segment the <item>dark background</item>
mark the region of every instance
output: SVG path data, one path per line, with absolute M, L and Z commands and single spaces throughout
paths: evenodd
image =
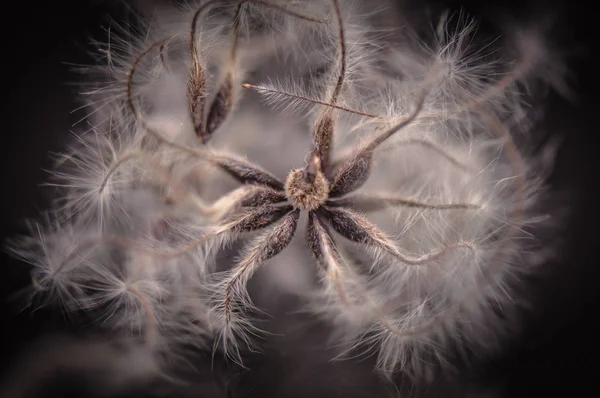
M 507 348 L 506 353 L 483 372 L 487 381 L 497 386 L 502 396 L 553 396 L 563 389 L 572 393 L 586 387 L 596 390 L 600 333 L 597 323 L 599 307 L 598 225 L 598 169 L 600 154 L 596 145 L 599 104 L 598 64 L 595 59 L 600 48 L 597 42 L 595 12 L 578 2 L 511 2 L 495 0 L 486 2 L 464 1 L 446 1 L 453 9 L 462 6 L 470 12 L 491 20 L 501 12 L 522 16 L 541 14 L 550 10 L 556 19 L 551 35 L 564 51 L 570 71 L 569 82 L 577 96 L 570 101 L 550 95 L 545 123 L 551 133 L 564 138 L 550 184 L 573 212 L 560 233 L 568 241 L 562 259 L 554 275 L 540 285 L 531 327 L 520 341 Z M 77 106 L 77 88 L 69 84 L 79 79 L 66 63 L 88 63 L 92 61 L 87 53 L 89 39 L 106 37 L 101 27 L 107 24 L 109 15 L 118 20 L 127 15 L 126 8 L 116 1 L 104 0 L 57 0 L 48 2 L 8 1 L 3 3 L 1 31 L 2 79 L 0 86 L 3 92 L 0 170 L 3 183 L 0 228 L 1 241 L 21 230 L 21 220 L 26 217 L 36 217 L 47 199 L 40 185 L 47 178 L 43 169 L 52 165 L 47 151 L 59 151 L 69 138 L 69 130 L 78 117 L 69 113 Z M 27 284 L 27 275 L 19 264 L 2 252 L 3 269 L 0 278 L 0 326 L 3 336 L 0 340 L 1 370 L 8 370 L 17 354 L 44 332 L 63 328 L 64 320 L 54 312 L 42 311 L 33 315 L 17 312 L 18 308 L 9 299 L 11 294 Z M 269 381 L 260 382 L 266 395 Z

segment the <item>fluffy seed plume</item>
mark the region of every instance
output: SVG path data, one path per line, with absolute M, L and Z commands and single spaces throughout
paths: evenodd
M 475 23 L 443 14 L 429 37 L 411 24 L 383 34 L 371 28 L 380 13 L 360 14 L 360 6 L 347 0 L 289 1 L 272 0 L 210 1 L 194 3 L 150 21 L 144 38 L 117 41 L 108 67 L 96 67 L 106 78 L 88 92 L 91 130 L 77 135 L 72 150 L 60 156 L 51 185 L 58 188 L 51 220 L 12 245 L 12 252 L 32 266 L 33 289 L 37 296 L 51 296 L 65 311 L 86 311 L 114 333 L 132 334 L 140 345 L 162 359 L 191 341 L 244 365 L 247 348 L 256 349 L 263 313 L 289 291 L 276 272 L 297 283 L 301 272 L 319 277 L 294 285 L 309 309 L 329 322 L 334 345 L 344 353 L 377 352 L 377 368 L 389 376 L 400 370 L 425 377 L 449 364 L 448 352 L 492 352 L 510 325 L 507 320 L 516 308 L 515 277 L 527 271 L 525 239 L 535 240 L 536 205 L 543 196 L 543 181 L 536 177 L 536 160 L 527 150 L 528 115 L 523 89 L 556 69 L 539 35 L 527 36 L 527 49 L 497 40 L 477 46 Z M 264 299 L 249 287 L 256 280 Z

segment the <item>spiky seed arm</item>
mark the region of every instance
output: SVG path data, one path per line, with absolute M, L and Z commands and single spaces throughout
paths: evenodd
M 314 137 L 314 148 L 311 157 L 314 158 L 318 157 L 320 164 L 320 171 L 324 172 L 329 166 L 332 139 L 335 123 L 331 107 L 325 107 L 318 118 L 316 123 Z M 333 105 L 337 103 L 343 85 L 346 72 L 346 45 L 344 35 L 344 29 L 339 0 L 332 0 L 333 6 L 337 21 L 338 29 L 338 46 L 339 68 L 337 80 L 330 98 L 329 103 Z M 313 159 L 310 163 L 314 163 Z
M 402 121 L 378 136 L 358 151 L 354 156 L 344 164 L 335 176 L 330 193 L 330 197 L 338 197 L 353 191 L 361 187 L 366 181 L 370 174 L 374 151 L 382 144 L 394 134 L 410 124 L 417 118 L 423 107 L 431 85 L 429 81 L 426 81 L 425 87 L 420 96 L 412 113 Z
M 177 250 L 169 251 L 161 251 L 145 246 L 138 242 L 116 237 L 102 238 L 100 243 L 111 244 L 130 249 L 138 250 L 152 254 L 165 259 L 177 257 L 188 253 L 212 239 L 220 235 L 227 235 L 231 238 L 243 233 L 250 232 L 267 227 L 278 220 L 294 208 L 291 206 L 283 206 L 265 205 L 263 206 L 249 209 L 239 214 L 233 214 L 222 221 L 209 232 L 198 239 Z
M 306 236 L 306 241 L 323 273 L 324 273 L 324 281 L 332 287 L 340 298 L 341 302 L 348 310 L 352 311 L 355 304 L 351 302 L 345 289 L 342 283 L 342 277 L 343 270 L 341 262 L 341 256 L 337 248 L 333 237 L 326 227 L 320 219 L 316 212 L 310 212 Z M 400 329 L 390 324 L 389 317 L 384 308 L 380 308 L 370 296 L 366 290 L 355 281 L 353 285 L 354 288 L 352 292 L 358 296 L 366 307 L 370 314 L 375 316 L 377 320 L 382 327 L 395 335 L 404 336 L 409 336 L 425 332 L 430 327 L 435 325 L 432 323 L 409 329 Z
M 192 120 L 195 133 L 200 138 L 202 143 L 205 144 L 207 140 L 204 131 L 204 102 L 206 95 L 206 74 L 198 56 L 196 45 L 196 35 L 197 25 L 200 15 L 211 6 L 220 0 L 210 0 L 202 5 L 196 10 L 193 16 L 190 31 L 190 52 L 192 63 L 189 73 L 188 89 L 187 93 L 190 113 Z
M 316 211 L 310 211 L 308 214 L 308 221 L 306 233 L 306 241 L 307 245 L 313 254 L 318 264 L 323 270 L 327 270 L 327 261 L 325 260 L 326 254 L 324 248 L 327 245 L 332 242 L 332 238 L 329 233 L 320 221 Z
M 334 129 L 334 121 L 331 114 L 326 114 L 318 119 L 315 130 L 314 147 L 309 163 L 316 164 L 317 160 L 320 165 L 319 171 L 323 171 L 327 166 L 329 162 L 329 156 L 331 148 L 331 142 Z
M 330 190 L 329 196 L 333 198 L 342 196 L 358 189 L 364 184 L 370 175 L 372 163 L 372 152 L 367 152 L 363 153 L 360 153 L 344 163 L 333 179 L 333 183 Z
M 231 321 L 232 309 L 232 302 L 235 296 L 245 297 L 245 287 L 248 281 L 256 271 L 261 264 L 280 253 L 291 241 L 295 233 L 300 213 L 299 209 L 293 210 L 289 209 L 284 219 L 276 226 L 266 234 L 257 238 L 250 246 L 244 259 L 236 266 L 235 270 L 227 280 L 225 290 L 224 302 L 225 320 L 228 325 Z
M 345 305 L 349 305 L 347 295 L 343 288 L 341 280 L 341 265 L 339 261 L 341 257 L 330 233 L 320 220 L 318 215 L 314 210 L 308 213 L 308 221 L 306 233 L 306 242 L 314 257 L 324 277 L 324 281 L 332 287 L 337 293 L 341 301 Z
M 194 130 L 196 134 L 204 145 L 208 139 L 204 132 L 204 107 L 206 92 L 206 78 L 205 73 L 198 60 L 196 59 L 198 55 L 194 55 L 192 65 L 189 74 L 188 91 L 187 91 L 190 115 L 192 120 Z
M 207 142 L 213 134 L 225 121 L 229 115 L 233 107 L 233 73 L 230 69 L 227 73 L 210 107 L 205 128 L 201 133 L 202 142 Z
M 282 191 L 285 185 L 269 172 L 247 160 L 241 157 L 228 154 L 224 152 L 212 151 L 202 151 L 173 142 L 166 139 L 156 132 L 154 132 L 159 139 L 165 144 L 182 151 L 191 156 L 207 162 L 221 169 L 230 175 L 239 182 L 243 184 L 255 184 L 271 188 L 278 191 Z
M 152 254 L 165 259 L 177 257 L 188 253 L 212 239 L 220 235 L 226 235 L 230 238 L 246 232 L 250 232 L 267 227 L 278 220 L 293 209 L 291 205 L 285 206 L 266 205 L 259 207 L 251 208 L 239 214 L 235 214 L 231 215 L 222 221 L 203 236 L 179 249 L 170 251 L 160 251 L 137 242 L 117 237 L 101 238 L 99 243 L 110 244 L 130 249 L 138 250 Z
M 388 236 L 375 225 L 365 218 L 350 210 L 342 208 L 335 208 L 323 206 L 318 210 L 328 221 L 335 231 L 351 241 L 373 247 L 386 253 L 409 265 L 420 265 L 429 263 L 438 259 L 449 252 L 450 250 L 462 247 L 474 250 L 473 245 L 467 242 L 461 242 L 454 244 L 445 246 L 438 250 L 433 251 L 418 257 L 413 257 L 403 254 Z
M 239 215 L 233 215 L 223 222 L 221 224 L 217 229 L 217 233 L 226 233 L 224 232 L 240 233 L 249 232 L 266 227 L 279 220 L 294 208 L 290 205 L 283 206 L 265 205 L 264 206 L 253 208 Z
M 265 187 L 259 186 L 255 186 L 252 193 L 247 196 L 242 200 L 241 205 L 243 207 L 258 207 L 263 206 L 267 204 L 274 204 L 283 202 L 287 200 L 285 193 L 278 191 Z
M 468 203 L 433 204 L 421 202 L 387 194 L 356 194 L 337 200 L 331 200 L 327 203 L 329 206 L 342 207 L 347 207 L 364 212 L 373 212 L 396 206 L 400 206 L 425 209 L 451 210 L 452 209 L 478 209 L 482 206 L 476 204 Z
M 220 220 L 224 216 L 230 214 L 242 207 L 256 207 L 283 202 L 287 199 L 284 194 L 267 187 L 256 185 L 244 185 L 230 192 L 219 199 L 212 203 L 206 203 L 199 198 L 192 196 L 192 200 L 198 207 L 201 214 L 216 221 Z
M 129 71 L 126 86 L 126 101 L 129 108 L 132 114 L 137 120 L 141 120 L 141 118 L 133 100 L 133 78 L 138 66 L 145 56 L 150 53 L 153 49 L 166 43 L 167 39 L 162 39 L 150 44 L 145 50 L 136 57 Z M 145 126 L 145 122 L 143 125 Z
M 280 191 L 284 189 L 284 184 L 269 172 L 261 168 L 242 158 L 236 157 L 222 153 L 204 151 L 200 151 L 195 148 L 190 147 L 171 141 L 166 138 L 159 132 L 147 125 L 139 115 L 135 118 L 147 132 L 164 144 L 186 153 L 191 156 L 204 160 L 220 168 L 242 183 L 264 185 Z M 133 99 L 128 102 L 133 103 Z M 132 105 L 135 111 L 135 105 Z
M 203 154 L 204 157 L 210 162 L 218 166 L 237 180 L 242 183 L 263 185 L 279 191 L 283 191 L 285 185 L 269 172 L 261 168 L 242 158 L 236 157 L 222 153 L 212 152 Z
M 220 85 L 216 95 L 210 107 L 205 127 L 201 132 L 202 142 L 208 141 L 214 132 L 225 122 L 233 107 L 233 76 L 235 71 L 240 20 L 243 5 L 249 0 L 239 2 L 233 19 L 232 28 L 232 40 L 226 75 L 223 81 Z

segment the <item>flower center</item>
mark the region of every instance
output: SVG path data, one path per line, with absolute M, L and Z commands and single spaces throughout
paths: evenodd
M 313 182 L 309 179 L 304 169 L 297 169 L 290 172 L 285 185 L 285 190 L 287 198 L 291 201 L 292 205 L 303 210 L 314 210 L 326 202 L 328 198 L 329 190 L 329 184 L 322 172 L 318 171 L 314 177 Z

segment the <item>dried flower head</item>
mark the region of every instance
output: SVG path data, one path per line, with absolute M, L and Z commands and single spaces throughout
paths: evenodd
M 549 54 L 536 32 L 523 32 L 527 44 L 513 54 L 485 46 L 473 48 L 474 23 L 443 16 L 429 43 L 407 33 L 406 40 L 384 46 L 359 13 L 360 6 L 344 0 L 310 1 L 249 0 L 230 2 L 210 0 L 155 23 L 143 40 L 108 46 L 108 79 L 90 91 L 93 129 L 77 138 L 77 146 L 60 160 L 54 184 L 64 189 L 55 209 L 56 221 L 50 229 L 34 228 L 35 234 L 13 250 L 36 268 L 32 275 L 37 292 L 58 298 L 65 308 L 90 311 L 104 323 L 143 337 L 148 348 L 162 351 L 179 343 L 214 341 L 214 347 L 241 364 L 247 347 L 255 347 L 261 308 L 253 303 L 246 285 L 265 262 L 298 273 L 281 254 L 289 246 L 305 247 L 293 252 L 306 273 L 316 269 L 320 287 L 309 284 L 299 291 L 309 301 L 308 308 L 332 323 L 334 340 L 350 351 L 359 348 L 376 349 L 379 368 L 390 374 L 399 369 L 425 375 L 431 362 L 445 363 L 445 352 L 450 348 L 487 352 L 507 327 L 497 309 L 513 306 L 512 275 L 525 273 L 522 241 L 535 217 L 535 206 L 542 182 L 535 179 L 535 164 L 520 147 L 528 116 L 522 96 L 523 85 L 534 80 L 539 69 L 549 73 Z M 248 235 L 254 235 L 239 252 L 233 242 Z M 262 78 L 268 83 L 246 83 Z M 255 100 L 258 92 L 266 104 Z M 308 119 L 301 113 L 309 106 Z

